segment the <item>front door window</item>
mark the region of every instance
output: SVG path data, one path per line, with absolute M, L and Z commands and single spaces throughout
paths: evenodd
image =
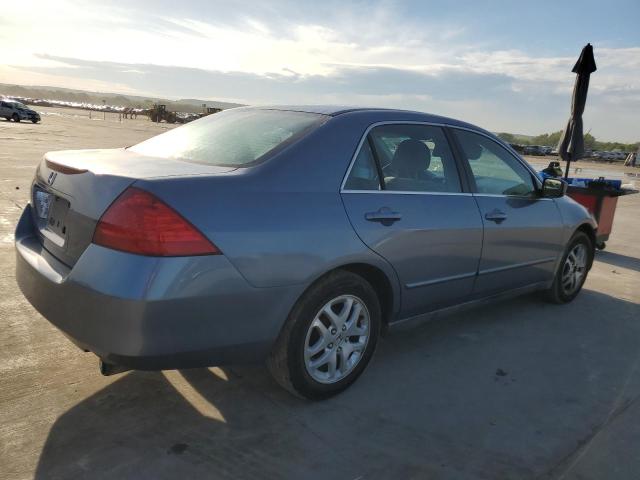
M 464 158 L 468 163 L 474 178 L 477 192 L 481 194 L 488 194 L 514 196 L 533 196 L 536 191 L 531 173 L 508 151 L 496 142 L 484 136 L 464 130 L 455 129 L 455 134 L 461 147 Z

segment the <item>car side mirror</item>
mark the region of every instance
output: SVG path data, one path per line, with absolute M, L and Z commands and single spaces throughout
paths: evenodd
M 560 179 L 547 177 L 543 180 L 542 187 L 542 197 L 547 198 L 558 198 L 563 196 L 566 194 L 568 185 L 567 183 Z

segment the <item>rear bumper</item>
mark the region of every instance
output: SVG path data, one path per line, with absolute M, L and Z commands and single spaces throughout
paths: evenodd
M 91 244 L 71 269 L 45 251 L 35 234 L 30 209 L 27 205 L 16 230 L 16 279 L 23 294 L 38 311 L 80 347 L 94 352 L 105 361 L 136 369 L 170 369 L 258 361 L 266 356 L 302 287 L 255 288 L 248 284 L 231 263 L 222 255 L 211 256 L 159 258 L 138 256 L 112 250 Z

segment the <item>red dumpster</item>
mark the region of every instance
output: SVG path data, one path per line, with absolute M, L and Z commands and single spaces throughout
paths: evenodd
M 599 182 L 589 182 L 588 187 L 575 186 L 569 185 L 567 193 L 573 199 L 585 207 L 594 217 L 598 224 L 596 235 L 596 247 L 601 250 L 605 248 L 607 241 L 612 230 L 613 223 L 618 197 L 639 192 L 637 190 L 618 188 L 611 188 Z

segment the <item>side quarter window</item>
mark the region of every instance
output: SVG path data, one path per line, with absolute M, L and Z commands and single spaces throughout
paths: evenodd
M 380 180 L 374 158 L 367 138 L 362 145 L 360 149 L 344 186 L 345 190 L 380 190 Z
M 527 168 L 523 165 L 507 150 L 496 142 L 485 136 L 465 130 L 453 129 L 461 148 L 464 159 L 468 164 L 473 175 L 478 193 L 513 196 L 531 196 L 535 194 L 536 190 L 532 175 Z

